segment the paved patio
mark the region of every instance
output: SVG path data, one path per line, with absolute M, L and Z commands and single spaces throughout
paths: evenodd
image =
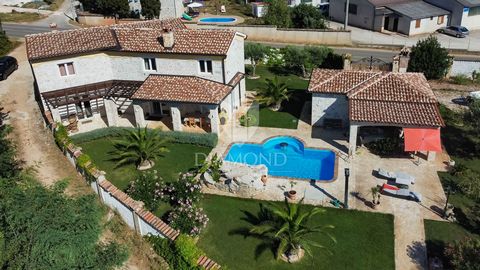
M 314 205 L 332 206 L 330 200 L 336 198 L 343 202 L 345 181 L 344 168 L 350 168 L 349 205 L 351 209 L 389 213 L 395 215 L 395 256 L 397 269 L 423 269 L 427 268 L 426 257 L 425 235 L 423 224 L 423 219 L 432 219 L 441 220 L 439 213 L 443 209 L 445 202 L 445 196 L 437 172 L 445 170 L 448 156 L 441 154 L 437 154 L 436 160 L 431 162 L 421 159 L 419 164 L 416 163 L 417 159 L 405 158 L 382 158 L 371 153 L 365 147 L 360 147 L 353 158 L 347 156 L 348 142 L 345 131 L 319 128 L 312 128 L 308 123 L 310 108 L 308 102 L 304 107 L 303 113 L 298 125 L 297 129 L 285 129 L 254 127 L 243 127 L 236 121 L 223 126 L 217 147 L 213 149 L 212 153 L 225 154 L 230 144 L 236 142 L 250 142 L 259 143 L 270 137 L 284 135 L 297 137 L 303 140 L 307 147 L 327 148 L 337 152 L 338 157 L 338 176 L 335 181 L 326 183 L 319 181 L 313 185 L 308 181 L 295 179 L 297 183 L 294 188 L 297 192 L 297 198 L 305 197 L 305 202 Z M 416 182 L 411 189 L 422 194 L 423 198 L 422 203 L 386 196 L 381 196 L 381 203 L 375 210 L 370 207 L 371 195 L 369 190 L 373 187 L 387 182 L 374 176 L 373 171 L 381 168 L 393 171 L 403 171 L 415 176 Z M 283 200 L 285 191 L 290 189 L 289 179 L 270 176 L 264 190 L 254 191 L 246 197 L 264 200 Z M 219 194 L 227 196 L 238 196 L 234 194 L 206 188 L 204 192 Z

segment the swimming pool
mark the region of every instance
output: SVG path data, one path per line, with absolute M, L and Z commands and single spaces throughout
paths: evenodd
M 206 23 L 231 23 L 236 21 L 238 19 L 231 17 L 205 17 L 207 18 L 203 18 L 199 19 L 199 22 Z
M 229 149 L 224 161 L 244 163 L 250 165 L 258 165 L 262 164 L 267 166 L 269 175 L 325 181 L 333 180 L 335 176 L 336 156 L 332 150 L 323 149 L 305 148 L 303 142 L 296 138 L 285 136 L 281 136 L 268 139 L 261 144 L 247 143 L 234 143 Z

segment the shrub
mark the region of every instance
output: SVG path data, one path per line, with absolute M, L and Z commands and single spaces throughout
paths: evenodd
M 461 75 L 452 76 L 451 79 L 451 80 L 454 84 L 465 85 L 469 84 L 473 81 L 470 78 L 463 74 L 459 74 Z
M 445 250 L 445 254 L 448 258 L 451 265 L 453 269 L 474 270 L 479 269 L 480 263 L 480 240 L 472 238 L 467 238 L 463 240 L 455 242 L 454 244 L 450 244 Z
M 203 252 L 197 247 L 195 242 L 193 238 L 189 236 L 184 234 L 180 234 L 175 240 L 174 242 L 175 248 L 181 257 L 190 264 L 195 266 L 197 262 L 199 257 L 203 255 Z
M 390 156 L 399 154 L 403 152 L 400 143 L 400 139 L 397 137 L 389 137 L 382 139 L 372 142 L 366 144 L 366 147 L 373 153 L 377 155 L 384 156 Z
M 256 117 L 254 115 L 248 114 L 244 114 L 246 115 L 241 116 L 239 120 L 241 125 L 247 127 L 253 126 L 257 126 L 258 125 L 258 121 Z
M 202 229 L 206 227 L 209 220 L 207 216 L 202 209 L 193 204 L 181 201 L 169 214 L 168 219 L 170 226 L 181 231 L 181 232 L 192 236 L 196 236 L 200 234 Z
M 146 208 L 153 212 L 157 210 L 159 203 L 162 199 L 164 185 L 161 178 L 157 174 L 157 170 L 147 171 L 143 173 L 135 180 L 131 182 L 127 190 L 127 192 L 133 199 L 144 202 Z
M 217 135 L 213 133 L 204 134 L 183 132 L 173 131 L 158 131 L 159 135 L 167 139 L 172 142 L 190 144 L 209 147 L 215 147 L 218 141 Z M 121 135 L 126 130 L 131 130 L 135 128 L 106 127 L 106 128 L 99 129 L 84 133 L 74 135 L 71 137 L 74 142 L 78 144 L 106 137 L 116 137 Z
M 57 127 L 54 133 L 55 142 L 62 148 L 63 148 L 72 142 L 71 138 L 68 136 L 68 132 L 65 126 L 64 127 L 61 123 L 57 123 Z
M 165 238 L 157 236 L 146 236 L 147 240 L 152 244 L 154 251 L 166 261 L 170 267 L 170 269 L 181 270 L 201 270 L 202 268 L 195 263 L 193 264 L 184 259 L 177 250 L 175 244 L 171 241 Z
M 212 177 L 215 182 L 219 182 L 219 181 L 221 177 L 221 172 L 220 168 L 222 167 L 223 162 L 221 158 L 220 159 L 216 153 L 215 153 L 209 163 L 209 168 L 212 175 Z
M 429 36 L 428 38 L 418 41 L 417 44 L 412 47 L 410 55 L 410 60 L 408 66 L 408 72 L 422 72 L 427 79 L 439 79 L 445 76 L 451 64 L 452 58 L 450 57 L 447 49 L 443 48 L 438 40 L 436 36 Z
M 83 169 L 87 169 L 93 166 L 92 160 L 91 160 L 90 156 L 84 153 L 82 153 L 78 158 L 77 156 L 76 163 L 77 161 L 77 166 Z
M 14 46 L 10 40 L 8 38 L 5 33 L 1 32 L 0 33 L 0 56 L 8 54 L 13 48 Z

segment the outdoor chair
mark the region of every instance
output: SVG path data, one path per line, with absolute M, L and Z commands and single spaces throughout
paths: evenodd
M 394 180 L 396 184 L 411 185 L 415 183 L 415 177 L 409 174 L 402 172 L 396 171 L 398 172 L 392 172 L 379 168 L 377 171 L 378 175 L 379 175 L 385 178 Z
M 407 188 L 401 188 L 394 186 L 386 184 L 383 184 L 381 188 L 381 193 L 385 195 L 386 194 L 392 195 L 398 197 L 411 199 L 415 201 L 420 202 L 422 201 L 422 196 L 420 193 L 412 191 Z

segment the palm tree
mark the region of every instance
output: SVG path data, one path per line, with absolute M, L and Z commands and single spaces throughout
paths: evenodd
M 272 203 L 267 207 L 269 214 L 261 213 L 264 219 L 260 221 L 249 230 L 249 233 L 258 236 L 267 241 L 275 243 L 276 257 L 278 259 L 285 255 L 288 259 L 293 255 L 298 255 L 302 249 L 311 257 L 312 253 L 311 247 L 325 248 L 325 247 L 306 236 L 316 233 L 322 233 L 326 235 L 335 242 L 334 238 L 326 232 L 326 229 L 331 229 L 335 227 L 331 225 L 324 225 L 312 226 L 308 225 L 309 218 L 326 211 L 320 208 L 313 208 L 307 212 L 302 212 L 302 204 L 304 199 L 302 198 L 298 204 L 290 203 L 285 198 L 285 203 L 283 207 L 277 204 Z
M 164 152 L 168 152 L 168 149 L 164 146 L 166 139 L 161 138 L 157 130 L 148 130 L 146 126 L 144 129 L 140 128 L 128 131 L 123 135 L 121 139 L 113 141 L 113 145 L 115 149 L 113 153 L 118 166 L 130 163 L 134 163 L 137 165 L 137 169 L 144 170 L 151 168 L 154 164 L 154 160 L 163 155 Z
M 278 77 L 276 75 L 273 80 L 267 77 L 265 87 L 261 88 L 257 90 L 257 98 L 259 102 L 265 105 L 270 107 L 271 110 L 276 111 L 280 110 L 282 101 L 289 99 L 291 94 L 287 87 L 287 83 L 279 81 Z

